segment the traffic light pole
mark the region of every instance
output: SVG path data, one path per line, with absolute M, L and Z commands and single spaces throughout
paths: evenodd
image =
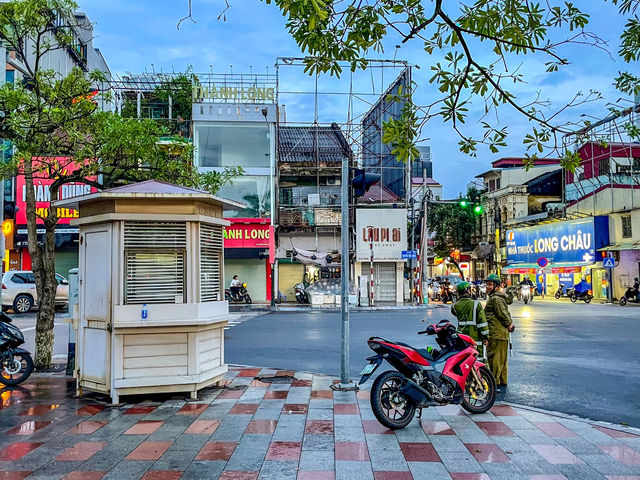
M 350 331 L 349 318 L 349 286 L 350 268 L 349 261 L 350 257 L 349 238 L 349 162 L 343 160 L 342 164 L 341 179 L 341 279 L 341 385 L 342 389 L 349 388 L 350 379 L 349 370 L 350 359 L 349 344 Z

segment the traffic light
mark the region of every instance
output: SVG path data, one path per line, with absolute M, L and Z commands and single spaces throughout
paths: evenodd
M 461 199 L 457 202 L 461 208 L 465 209 L 468 207 L 473 207 L 472 209 L 474 214 L 477 215 L 481 215 L 483 212 L 483 208 L 481 204 L 474 202 L 472 202 L 466 199 Z
M 6 250 L 9 250 L 13 248 L 14 219 L 3 220 L 2 227 L 2 234 L 0 237 L 0 255 L 2 260 L 5 260 Z
M 2 226 L 2 232 L 5 237 L 8 237 L 13 234 L 14 226 L 14 220 L 10 219 L 8 219 L 3 221 Z
M 381 175 L 373 173 L 367 172 L 363 169 L 353 169 L 353 177 L 351 181 L 351 185 L 353 189 L 354 196 L 358 197 L 364 195 L 370 186 L 374 184 L 380 180 Z

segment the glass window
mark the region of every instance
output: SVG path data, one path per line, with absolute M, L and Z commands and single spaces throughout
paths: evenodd
M 255 176 L 245 175 L 233 180 L 233 184 L 224 186 L 216 193 L 221 197 L 237 201 L 245 204 L 245 209 L 232 210 L 223 212 L 225 217 L 246 218 L 259 218 L 270 217 L 271 206 L 270 185 L 270 179 L 266 176 Z
M 622 237 L 625 238 L 631 238 L 632 236 L 632 227 L 631 216 L 629 215 L 628 215 L 620 217 L 622 218 Z
M 270 167 L 270 139 L 269 128 L 267 124 L 261 124 L 210 122 L 195 122 L 194 127 L 194 136 L 198 167 L 226 167 L 230 166 L 255 167 Z
M 11 277 L 11 281 L 14 283 L 18 284 L 22 284 L 29 283 L 27 280 L 26 275 L 24 274 L 15 274 Z

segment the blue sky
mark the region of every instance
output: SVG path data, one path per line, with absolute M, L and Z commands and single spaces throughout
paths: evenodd
M 178 20 L 187 14 L 188 0 L 98 0 L 80 1 L 80 6 L 95 24 L 95 46 L 101 50 L 114 74 L 145 71 L 184 71 L 187 65 L 192 65 L 197 72 L 236 73 L 255 72 L 274 72 L 275 59 L 279 56 L 300 56 L 301 52 L 284 28 L 284 20 L 277 8 L 257 0 L 229 0 L 232 6 L 226 13 L 226 22 L 216 19 L 224 7 L 224 0 L 193 0 L 193 14 L 197 23 L 183 22 L 179 31 L 175 28 Z M 590 0 L 577 3 L 591 15 L 590 30 L 609 42 L 610 55 L 602 50 L 584 46 L 564 47 L 561 53 L 573 62 L 559 73 L 545 74 L 543 57 L 530 57 L 513 63 L 511 67 L 518 67 L 528 81 L 514 90 L 522 100 L 533 98 L 539 92 L 542 99 L 549 99 L 556 108 L 562 107 L 577 91 L 599 90 L 604 96 L 604 102 L 587 105 L 566 114 L 564 118 L 578 120 L 580 113 L 600 117 L 606 115 L 605 103 L 617 101 L 621 96 L 612 86 L 613 79 L 619 70 L 638 71 L 638 65 L 627 65 L 616 56 L 618 39 L 625 22 L 612 3 L 601 0 Z M 508 107 L 500 110 L 499 121 L 510 128 L 509 147 L 495 155 L 482 148 L 476 159 L 467 156 L 458 151 L 458 138 L 449 125 L 433 118 L 424 128 L 422 136 L 431 147 L 434 163 L 434 177 L 444 185 L 446 196 L 455 197 L 475 175 L 489 169 L 491 161 L 503 156 L 519 156 L 523 155 L 522 138 L 530 126 L 526 120 Z M 419 42 L 410 42 L 398 50 L 397 56 L 421 67 L 413 70 L 413 78 L 417 83 L 416 104 L 428 104 L 438 98 L 438 93 L 429 82 L 431 64 L 441 59 L 439 55 L 427 56 Z M 320 121 L 344 121 L 348 109 L 346 96 L 326 96 L 319 99 Z M 309 122 L 313 120 L 313 95 L 286 98 L 288 120 Z M 399 72 L 388 69 L 384 74 L 358 74 L 353 79 L 353 87 L 379 92 L 382 86 Z M 290 68 L 281 70 L 281 82 L 284 89 L 312 91 L 314 80 L 306 77 L 299 71 Z M 349 87 L 349 75 L 340 80 L 319 78 L 319 89 L 346 92 Z M 481 104 L 477 100 L 469 112 L 467 132 L 473 134 L 479 131 L 476 126 L 482 112 Z M 393 58 L 397 39 L 390 37 L 386 43 L 384 55 L 374 54 L 375 58 Z M 476 45 L 475 52 L 481 62 L 484 57 L 482 47 Z

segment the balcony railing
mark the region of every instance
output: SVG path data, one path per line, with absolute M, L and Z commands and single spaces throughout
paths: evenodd
M 278 223 L 282 226 L 298 226 L 302 227 L 323 226 L 337 226 L 341 225 L 341 212 L 340 208 L 322 207 L 314 207 L 306 206 L 298 207 L 282 206 L 279 210 L 279 216 Z

